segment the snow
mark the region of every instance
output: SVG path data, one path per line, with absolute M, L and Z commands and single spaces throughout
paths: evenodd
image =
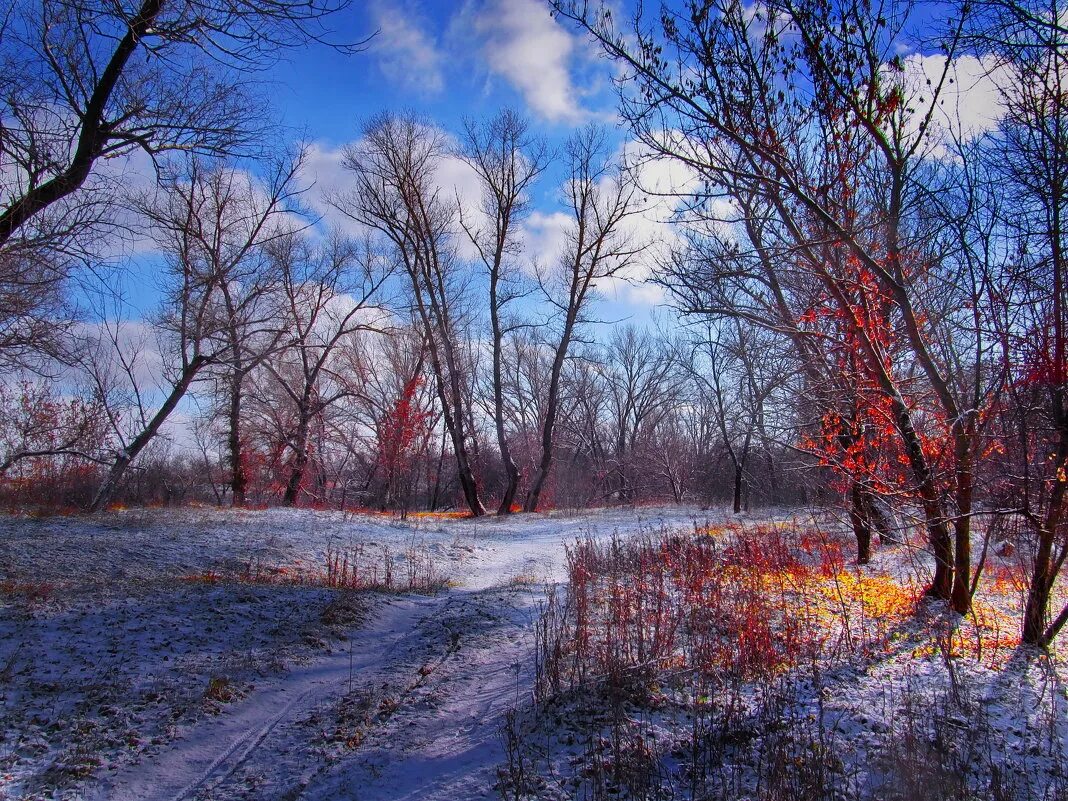
M 119 511 L 93 517 L 0 519 L 0 578 L 6 587 L 0 620 L 3 729 L 0 744 L 0 798 L 175 799 L 238 797 L 341 798 L 358 785 L 361 798 L 459 798 L 490 794 L 502 759 L 500 732 L 504 713 L 528 693 L 533 620 L 544 583 L 561 578 L 567 542 L 660 526 L 689 528 L 711 516 L 696 509 L 672 507 L 475 519 L 398 518 L 302 510 L 233 511 L 206 508 Z M 214 581 L 214 576 L 239 576 L 251 566 L 323 568 L 329 550 L 357 546 L 399 554 L 417 547 L 450 581 L 450 590 L 435 596 L 361 594 L 340 624 L 327 613 L 340 593 L 320 587 Z
M 303 510 L 234 511 L 203 508 L 121 511 L 90 517 L 0 518 L 0 798 L 171 801 L 220 798 L 384 801 L 388 799 L 458 799 L 492 797 L 506 758 L 502 734 L 509 711 L 528 705 L 532 683 L 533 628 L 547 585 L 564 578 L 565 546 L 582 537 L 602 538 L 652 529 L 685 530 L 730 516 L 689 507 L 661 507 L 466 519 L 408 518 Z M 1046 777 L 1060 770 L 1037 741 L 1068 743 L 1068 706 L 1063 659 L 1035 660 L 1021 656 L 1006 667 L 960 660 L 956 669 L 991 730 L 1003 733 L 1005 754 Z M 886 699 L 914 684 L 934 693 L 947 686 L 946 666 L 940 658 L 911 659 L 906 640 L 897 652 L 871 665 L 848 665 L 824 687 L 825 698 L 799 697 L 799 714 L 823 714 L 838 737 L 859 749 L 880 747 Z M 369 554 L 420 552 L 450 583 L 440 594 L 350 593 L 315 585 L 226 580 L 256 568 L 278 576 L 283 569 L 322 571 L 329 552 L 360 546 Z M 903 580 L 920 580 L 926 569 L 923 554 L 903 547 L 878 550 L 871 570 L 896 572 Z M 561 776 L 584 749 L 563 726 L 555 732 Z M 654 718 L 649 728 L 664 741 L 689 722 Z

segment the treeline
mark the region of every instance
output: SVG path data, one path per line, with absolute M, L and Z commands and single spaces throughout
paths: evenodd
M 395 511 L 465 509 L 452 446 L 443 426 L 432 378 L 425 370 L 426 350 L 417 331 L 409 327 L 384 333 L 364 332 L 341 340 L 311 390 L 316 407 L 304 431 L 295 365 L 309 348 L 281 347 L 248 372 L 240 387 L 240 414 L 233 419 L 233 379 L 222 366 L 206 367 L 194 387 L 204 413 L 188 422 L 187 441 L 179 446 L 166 436 L 152 439 L 128 469 L 110 500 L 125 505 L 197 502 L 255 506 L 295 504 L 326 508 Z M 557 460 L 542 493 L 541 508 L 568 508 L 663 501 L 735 504 L 737 509 L 814 500 L 820 488 L 797 455 L 780 444 L 782 432 L 767 427 L 748 404 L 747 378 L 741 361 L 719 352 L 714 361 L 692 351 L 692 345 L 633 326 L 620 326 L 604 344 L 584 344 L 566 364 L 560 383 L 561 415 L 554 435 Z M 108 420 L 121 406 L 68 398 L 40 383 L 28 382 L 3 389 L 6 454 L 4 497 L 9 508 L 87 508 L 94 500 L 114 458 L 116 435 Z M 551 354 L 529 334 L 507 341 L 503 361 L 512 365 L 502 384 L 508 413 L 508 449 L 520 467 L 520 497 L 538 455 L 539 419 Z M 484 498 L 501 499 L 508 486 L 508 472 L 495 445 L 491 418 L 486 414 L 490 390 L 484 362 L 474 383 L 471 465 Z M 131 408 L 123 408 L 123 418 L 140 425 Z M 297 443 L 302 442 L 307 461 L 297 461 Z M 239 447 L 238 471 L 230 448 Z
M 721 326 L 733 321 L 788 345 L 801 385 L 796 408 L 807 423 L 795 443 L 832 472 L 848 504 L 861 562 L 866 560 L 873 531 L 886 531 L 887 503 L 919 511 L 936 567 L 928 593 L 966 614 L 996 537 L 1020 546 L 1029 574 L 1023 640 L 1047 644 L 1068 620 L 1068 607 L 1050 612 L 1052 592 L 1068 553 L 1065 494 L 1068 484 L 1068 358 L 1066 351 L 1065 224 L 1068 208 L 1068 104 L 1064 14 L 1057 4 L 1011 0 L 971 3 L 870 3 L 865 0 L 772 0 L 754 5 L 717 0 L 624 23 L 586 3 L 556 2 L 556 10 L 595 38 L 621 71 L 621 109 L 633 135 L 657 158 L 683 163 L 694 173 L 696 188 L 683 212 L 688 239 L 661 272 L 680 309 Z
M 1029 574 L 1024 640 L 1047 644 L 1068 620 L 1049 606 L 1068 551 L 1068 362 L 1064 281 L 1068 200 L 1068 126 L 1063 14 L 1041 2 L 899 3 L 714 0 L 623 22 L 595 3 L 555 2 L 556 16 L 592 36 L 618 68 L 621 113 L 633 141 L 625 164 L 603 128 L 585 126 L 553 152 L 518 114 L 506 111 L 449 134 L 412 114 L 373 117 L 343 156 L 347 188 L 328 200 L 356 237 L 325 229 L 304 209 L 303 156 L 269 147 L 245 76 L 287 47 L 319 40 L 333 6 L 287 0 L 222 9 L 209 2 L 148 0 L 136 7 L 24 1 L 3 22 L 4 96 L 0 354 L 4 364 L 3 475 L 9 498 L 63 493 L 88 510 L 116 501 L 205 497 L 224 503 L 312 503 L 392 509 L 536 510 L 547 505 L 730 498 L 734 505 L 826 498 L 841 500 L 856 533 L 858 562 L 868 561 L 874 536 L 898 537 L 897 511 L 920 520 L 936 567 L 928 593 L 965 614 L 998 538 L 1021 547 Z M 161 255 L 162 303 L 152 318 L 125 324 L 105 294 L 92 324 L 72 322 L 109 242 L 126 229 Z M 679 317 L 657 329 L 598 325 L 597 292 L 650 257 Z M 640 234 L 649 194 L 641 179 L 649 165 L 671 165 L 689 176 L 673 193 L 676 224 L 655 250 Z M 561 252 L 535 253 L 523 233 L 533 189 L 551 173 L 560 187 Z M 153 156 L 158 185 L 136 193 L 104 167 L 135 150 Z M 196 434 L 199 456 L 167 457 L 158 432 L 178 414 Z M 441 178 L 449 161 L 462 160 L 480 186 L 478 203 L 465 205 Z

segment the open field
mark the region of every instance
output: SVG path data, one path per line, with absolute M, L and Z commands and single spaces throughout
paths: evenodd
M 958 619 L 919 597 L 929 568 L 926 555 L 909 542 L 877 549 L 871 566 L 852 566 L 849 541 L 834 522 L 788 513 L 739 518 L 682 506 L 517 516 L 508 520 L 413 516 L 408 519 L 308 511 L 146 510 L 96 516 L 0 520 L 1 797 L 88 799 L 716 798 L 1063 798 L 1068 790 L 1068 701 L 1064 647 L 1044 655 L 1019 648 L 1015 559 L 993 556 L 973 617 Z

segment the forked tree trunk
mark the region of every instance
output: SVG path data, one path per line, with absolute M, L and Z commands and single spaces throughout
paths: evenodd
M 294 458 L 283 499 L 283 505 L 289 507 L 296 506 L 309 459 L 307 451 L 307 443 L 310 421 L 307 411 L 302 409 L 299 422 L 293 442 Z

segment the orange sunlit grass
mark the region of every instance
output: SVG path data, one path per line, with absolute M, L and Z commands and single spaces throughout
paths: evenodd
M 585 683 L 595 676 L 624 687 L 667 670 L 703 675 L 726 674 L 745 680 L 769 677 L 813 661 L 874 660 L 902 651 L 918 657 L 973 659 L 993 667 L 1006 661 L 1019 645 L 1018 626 L 1014 625 L 1016 587 L 1002 570 L 977 597 L 972 615 L 961 617 L 922 605 L 924 584 L 918 577 L 845 562 L 842 542 L 818 529 L 782 522 L 774 524 L 704 526 L 682 534 L 665 532 L 607 544 L 580 540 L 568 552 L 570 586 L 564 601 L 552 597 L 541 636 L 543 690 Z

